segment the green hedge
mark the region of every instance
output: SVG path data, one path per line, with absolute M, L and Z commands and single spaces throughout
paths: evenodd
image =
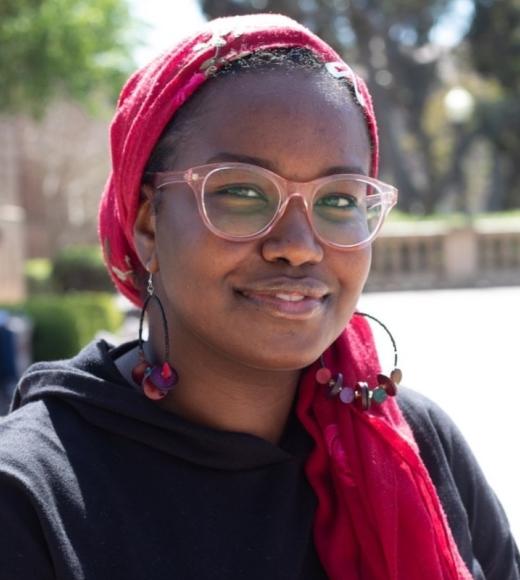
M 34 361 L 59 359 L 73 356 L 86 344 L 93 339 L 97 332 L 103 330 L 115 333 L 121 325 L 124 316 L 118 309 L 113 295 L 102 293 L 71 293 L 65 296 L 52 294 L 38 296 L 28 299 L 24 304 L 5 306 L 6 310 L 24 313 L 30 318 L 33 324 L 32 354 Z
M 114 287 L 107 272 L 102 256 L 100 246 L 72 246 L 63 249 L 55 256 L 52 262 L 52 285 L 56 292 L 81 291 L 96 291 L 107 292 L 114 291 Z
M 46 258 L 35 258 L 26 261 L 24 265 L 24 271 L 28 294 L 31 296 L 38 294 L 47 294 L 52 292 L 52 264 L 50 260 Z
M 105 266 L 99 246 L 72 246 L 59 251 L 52 260 L 45 258 L 37 258 L 25 261 L 25 276 L 29 295 L 33 296 L 55 292 L 114 292 L 114 286 L 111 281 Z

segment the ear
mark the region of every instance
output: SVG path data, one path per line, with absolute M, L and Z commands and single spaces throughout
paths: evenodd
M 159 271 L 159 265 L 156 246 L 156 217 L 153 200 L 154 194 L 154 190 L 150 185 L 144 184 L 141 187 L 141 202 L 134 225 L 133 233 L 136 252 L 142 264 L 147 271 L 151 273 L 155 273 Z

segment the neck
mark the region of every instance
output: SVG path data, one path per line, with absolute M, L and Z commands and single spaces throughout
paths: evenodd
M 225 357 L 220 353 L 210 351 L 199 344 L 184 345 L 184 348 L 178 348 L 172 353 L 171 362 L 179 375 L 179 382 L 168 396 L 158 403 L 162 408 L 197 423 L 221 430 L 250 433 L 275 443 L 280 440 L 293 402 L 299 379 L 300 371 L 267 371 L 247 367 Z

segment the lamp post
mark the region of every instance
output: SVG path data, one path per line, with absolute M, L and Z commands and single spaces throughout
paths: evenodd
M 452 123 L 456 125 L 462 125 L 469 121 L 474 111 L 475 105 L 474 99 L 469 91 L 462 87 L 458 86 L 450 89 L 446 94 L 444 98 L 444 105 L 447 118 Z
M 444 108 L 446 117 L 451 124 L 453 129 L 454 138 L 454 154 L 458 154 L 458 150 L 465 136 L 465 129 L 468 122 L 472 117 L 475 107 L 475 102 L 473 97 L 468 90 L 461 86 L 457 86 L 450 89 L 446 94 L 444 98 Z M 458 198 L 457 209 L 461 211 L 466 217 L 469 222 L 471 221 L 470 213 L 471 214 L 465 177 L 463 168 L 459 160 L 456 160 L 454 176 L 454 180 L 458 191 Z
M 445 267 L 450 278 L 458 284 L 465 284 L 474 279 L 478 266 L 478 255 L 477 238 L 472 223 L 471 207 L 469 201 L 464 168 L 461 162 L 458 158 L 454 166 L 454 179 L 457 197 L 457 209 L 463 214 L 464 220 L 462 227 L 452 228 L 445 241 Z M 465 88 L 458 86 L 449 90 L 444 97 L 444 106 L 447 119 L 452 125 L 454 138 L 453 155 L 460 155 L 463 148 L 463 143 L 467 136 L 466 128 L 475 108 L 474 98 Z

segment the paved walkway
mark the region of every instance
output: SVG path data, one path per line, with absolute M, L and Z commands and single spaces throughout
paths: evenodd
M 471 446 L 487 478 L 505 507 L 516 539 L 520 543 L 520 330 L 520 287 L 506 288 L 412 292 L 369 293 L 361 297 L 359 308 L 381 319 L 393 332 L 399 351 L 399 364 L 403 371 L 403 383 L 423 393 L 441 405 L 453 418 Z M 392 363 L 392 348 L 384 333 L 374 328 L 383 367 L 388 369 Z

